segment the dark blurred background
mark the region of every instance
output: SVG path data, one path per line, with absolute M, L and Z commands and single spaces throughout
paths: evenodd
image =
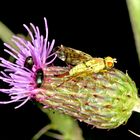
M 35 11 L 34 15 L 27 14 L 23 16 L 17 10 L 17 14 L 7 15 L 0 15 L 0 20 L 12 30 L 15 34 L 20 33 L 27 35 L 27 33 L 23 26 L 23 23 L 29 25 L 30 21 L 34 24 L 39 26 L 42 34 L 44 34 L 44 17 L 46 17 L 48 21 L 49 31 L 49 40 L 55 39 L 56 41 L 55 46 L 62 44 L 66 46 L 72 47 L 76 49 L 79 49 L 96 57 L 100 57 L 111 56 L 117 58 L 118 62 L 115 66 L 124 72 L 128 71 L 128 73 L 132 79 L 136 82 L 138 90 L 140 86 L 140 76 L 139 71 L 140 71 L 138 59 L 136 51 L 134 39 L 126 3 L 122 0 L 111 0 L 109 1 L 100 1 L 91 3 L 85 2 L 81 2 L 77 3 L 73 2 L 55 3 L 57 2 L 51 3 L 49 2 L 44 5 L 39 6 L 37 10 L 33 5 L 31 10 Z M 30 140 L 33 135 L 37 132 L 45 125 L 49 123 L 49 119 L 47 117 L 34 103 L 35 102 L 30 101 L 20 108 L 15 110 L 14 108 L 15 104 L 5 105 L 0 105 L 0 140 Z M 123 136 L 127 139 L 133 140 L 138 139 L 127 130 L 130 129 L 140 134 L 140 115 L 137 113 L 133 113 L 131 117 L 126 124 L 112 130 L 104 130 L 93 128 L 84 123 L 78 122 L 83 131 L 83 135 L 86 140 L 98 140 L 109 139 L 107 140 L 122 139 Z M 0 42 L 1 52 L 3 51 L 3 46 L 2 41 Z M 39 8 L 44 11 L 39 14 Z M 54 140 L 48 137 L 47 136 L 47 140 Z M 42 140 L 46 138 L 46 137 L 43 137 L 39 139 Z M 1 96 L 5 98 L 6 95 L 1 95 Z M 1 83 L 3 86 L 7 86 L 5 84 Z M 0 56 L 4 55 L 2 52 Z

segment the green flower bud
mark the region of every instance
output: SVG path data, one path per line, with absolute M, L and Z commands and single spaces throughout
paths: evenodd
M 76 76 L 70 76 L 68 73 L 69 69 L 65 67 L 48 67 L 44 72 L 44 81 L 35 98 L 38 101 L 47 107 L 57 110 L 61 112 L 69 115 L 77 119 L 86 123 L 102 129 L 110 129 L 115 128 L 127 122 L 131 115 L 134 108 L 137 104 L 139 100 L 137 93 L 137 89 L 135 84 L 133 80 L 129 76 L 126 72 L 126 74 L 116 69 L 112 69 L 104 72 L 98 73 L 91 73 L 87 74 L 86 72 L 81 74 L 77 74 Z

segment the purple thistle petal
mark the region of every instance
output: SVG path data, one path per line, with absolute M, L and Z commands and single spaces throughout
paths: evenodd
M 48 39 L 48 29 L 47 20 L 48 19 L 44 18 L 45 24 L 46 35 L 45 40 L 46 38 L 46 43 Z
M 46 66 L 50 64 L 56 59 L 57 55 L 56 54 L 52 54 L 54 55 L 54 58 L 47 63 L 46 62 Z
M 0 58 L 1 63 L 0 64 L 1 67 L 6 68 L 1 72 L 0 79 L 7 83 L 12 87 L 8 89 L 9 88 L 5 89 L 1 88 L 0 91 L 1 92 L 7 93 L 11 98 L 11 100 L 9 101 L 1 101 L 0 104 L 6 104 L 20 101 L 22 103 L 17 106 L 14 108 L 18 108 L 25 104 L 27 101 L 34 97 L 34 96 L 40 88 L 37 88 L 36 77 L 36 73 L 38 69 L 42 69 L 43 70 L 46 66 L 50 64 L 55 60 L 56 56 L 56 54 L 51 52 L 53 48 L 54 44 L 54 40 L 53 39 L 51 43 L 48 42 L 48 30 L 47 21 L 44 17 L 46 35 L 45 36 L 41 35 L 40 31 L 38 26 L 34 26 L 31 22 L 30 25 L 32 29 L 31 31 L 28 26 L 24 24 L 23 25 L 31 38 L 31 41 L 25 40 L 24 38 L 16 36 L 13 36 L 12 41 L 17 47 L 19 51 L 13 48 L 9 45 L 5 43 L 4 44 L 7 49 L 4 49 L 4 51 L 11 55 L 16 59 L 15 63 L 10 62 L 1 57 Z M 25 67 L 26 59 L 26 58 L 31 57 L 33 60 L 33 67 L 30 68 L 32 69 L 28 69 L 28 67 Z M 51 56 L 52 60 L 47 61 L 48 57 L 49 59 Z M 33 34 L 32 32 L 33 29 Z
M 48 46 L 48 50 L 49 49 L 47 54 L 48 56 L 51 52 L 53 48 L 55 41 L 56 40 L 53 40 L 49 48 Z
M 16 54 L 18 54 L 18 51 L 16 50 L 6 43 L 3 44 L 13 52 Z
M 27 97 L 21 104 L 15 107 L 15 109 L 16 109 L 20 107 L 26 103 L 26 102 L 32 98 L 28 97 Z
M 8 54 L 12 56 L 16 59 L 17 59 L 19 58 L 10 51 L 6 49 L 3 50 L 8 53 Z
M 28 32 L 30 36 L 32 41 L 34 40 L 33 34 L 32 33 L 28 27 L 27 25 L 23 24 L 23 25 L 26 29 Z

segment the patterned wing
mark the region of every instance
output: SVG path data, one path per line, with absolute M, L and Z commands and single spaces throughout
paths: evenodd
M 59 59 L 61 59 L 61 60 L 66 62 L 66 63 L 74 66 L 80 63 L 82 63 L 92 59 L 93 57 L 90 55 L 79 50 L 74 49 L 69 47 L 66 47 L 62 45 L 57 47 L 56 46 L 55 51 Z

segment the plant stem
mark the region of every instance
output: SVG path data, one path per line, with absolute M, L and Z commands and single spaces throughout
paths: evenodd
M 0 39 L 4 42 L 5 42 L 11 46 L 16 50 L 18 50 L 18 49 L 15 45 L 11 40 L 11 39 L 14 34 L 9 28 L 0 21 Z
M 137 51 L 137 52 L 139 59 L 139 63 L 140 61 L 140 0 L 126 0 L 127 5 L 129 13 L 131 24 L 134 35 L 135 43 Z
M 32 139 L 33 140 L 37 140 L 50 129 L 52 128 L 52 127 L 51 123 L 50 125 L 47 125 L 41 129 L 38 133 L 36 133 Z

